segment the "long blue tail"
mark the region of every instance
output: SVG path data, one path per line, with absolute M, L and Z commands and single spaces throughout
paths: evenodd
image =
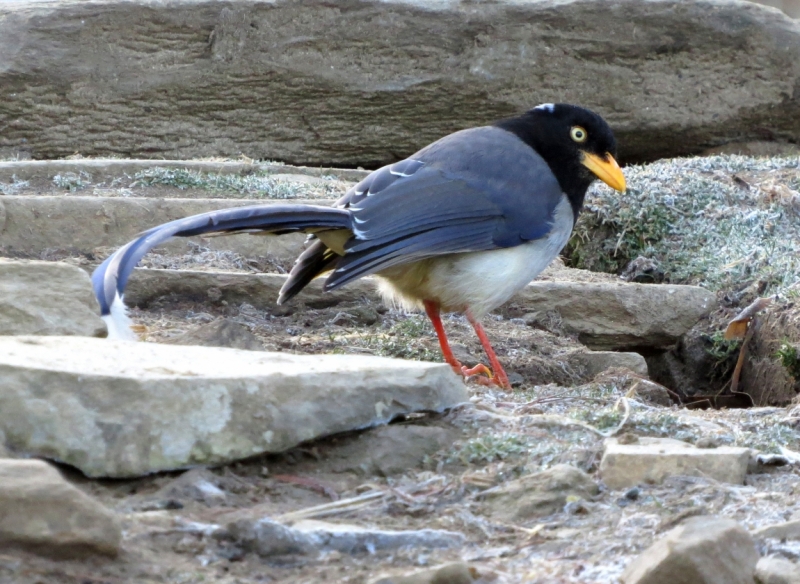
M 173 237 L 185 237 L 213 233 L 268 233 L 279 234 L 310 230 L 351 228 L 351 216 L 346 209 L 312 205 L 288 205 L 260 205 L 232 208 L 204 213 L 173 221 L 150 229 L 112 254 L 93 272 L 92 279 L 94 291 L 104 317 L 111 315 L 115 301 L 121 304 L 127 282 L 133 270 L 144 255 L 153 248 Z

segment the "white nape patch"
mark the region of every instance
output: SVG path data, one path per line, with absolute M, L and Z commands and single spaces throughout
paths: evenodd
M 117 293 L 110 308 L 110 314 L 102 316 L 107 326 L 108 332 L 107 339 L 136 341 L 139 340 L 131 328 L 132 322 L 127 314 L 127 309 L 122 298 Z
M 550 113 L 553 113 L 555 106 L 553 103 L 544 103 L 539 105 L 534 108 L 536 110 L 541 110 L 546 111 Z

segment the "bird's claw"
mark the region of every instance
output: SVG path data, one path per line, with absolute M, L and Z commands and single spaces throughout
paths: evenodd
M 492 371 L 484 364 L 479 364 L 471 368 L 461 365 L 461 374 L 466 378 L 474 376 L 480 376 L 480 380 L 481 379 L 491 382 L 494 378 Z
M 480 385 L 489 387 L 494 386 L 507 390 L 510 389 L 510 384 L 504 376 L 495 376 L 490 368 L 483 364 L 479 364 L 471 368 L 462 365 L 460 373 L 465 379 L 472 378 Z

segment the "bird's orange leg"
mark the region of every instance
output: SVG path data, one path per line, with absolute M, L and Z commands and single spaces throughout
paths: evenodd
M 469 377 L 478 375 L 477 381 L 484 385 L 490 385 L 498 383 L 493 377 L 490 369 L 483 364 L 479 364 L 474 367 L 470 368 L 465 367 L 455 358 L 450 347 L 449 342 L 440 317 L 440 306 L 435 302 L 427 300 L 423 302 L 427 314 L 432 323 L 437 336 L 444 359 L 453 369 L 457 374 L 465 377 Z M 487 377 L 480 376 L 484 373 Z M 501 367 L 500 371 L 505 375 Z M 493 358 L 494 354 L 492 351 L 491 355 Z
M 441 319 L 439 305 L 433 301 L 425 300 L 423 303 L 427 314 L 432 323 L 437 336 L 444 359 L 454 370 L 459 375 L 463 374 L 461 370 L 462 366 L 460 362 L 454 356 L 450 347 Z
M 512 389 L 507 375 L 499 361 L 484 329 L 480 322 L 467 310 L 466 315 L 481 343 L 488 358 L 495 376 L 493 380 L 498 386 L 508 391 Z M 478 367 L 486 367 L 479 365 Z

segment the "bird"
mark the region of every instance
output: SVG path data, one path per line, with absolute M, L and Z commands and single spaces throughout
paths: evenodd
M 623 193 L 627 186 L 617 159 L 617 142 L 606 120 L 587 108 L 565 103 L 544 103 L 518 115 L 488 125 L 456 131 L 432 143 L 407 158 L 372 171 L 331 206 L 304 204 L 251 205 L 202 213 L 151 228 L 109 256 L 92 274 L 93 287 L 111 338 L 132 338 L 123 298 L 126 284 L 135 266 L 149 250 L 173 237 L 243 233 L 278 235 L 297 232 L 308 233 L 306 248 L 299 256 L 279 293 L 278 305 L 290 300 L 315 278 L 325 275 L 324 290 L 330 291 L 372 274 L 385 300 L 410 310 L 424 310 L 432 323 L 444 359 L 460 377 L 474 377 L 480 384 L 511 390 L 510 383 L 480 320 L 520 291 L 556 258 L 568 241 L 591 183 L 597 179 Z M 490 363 L 469 367 L 459 362 L 451 350 L 441 318 L 442 311 L 463 313 L 474 329 Z

